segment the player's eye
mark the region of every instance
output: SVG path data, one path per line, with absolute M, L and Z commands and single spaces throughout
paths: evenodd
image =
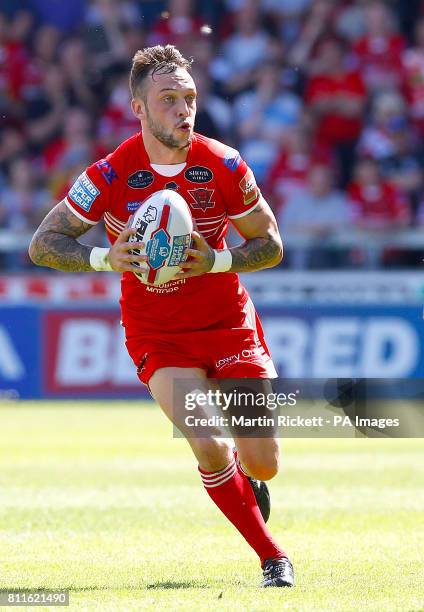
M 187 104 L 193 104 L 195 101 L 196 97 L 193 95 L 189 95 L 185 97 Z
M 163 101 L 167 104 L 172 104 L 174 101 L 174 96 L 172 96 L 168 95 L 163 98 Z

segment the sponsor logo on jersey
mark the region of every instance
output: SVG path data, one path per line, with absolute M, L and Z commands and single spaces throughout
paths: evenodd
M 147 170 L 138 170 L 132 174 L 128 177 L 127 182 L 128 186 L 136 189 L 145 188 L 151 185 L 154 180 L 154 176 L 153 173 Z
M 189 181 L 195 183 L 206 183 L 211 181 L 213 177 L 213 173 L 209 168 L 201 166 L 192 166 L 187 169 L 184 174 L 185 178 Z
M 179 187 L 177 183 L 173 181 L 171 181 L 165 185 L 165 189 L 169 189 L 171 190 L 178 191 L 179 189 Z
M 147 242 L 146 249 L 146 253 L 148 257 L 148 265 L 154 270 L 161 268 L 164 264 L 170 252 L 170 236 L 162 227 L 153 233 L 150 240 Z
M 239 186 L 243 194 L 244 205 L 248 205 L 254 201 L 259 195 L 259 190 L 256 183 L 252 170 L 248 168 L 244 176 L 239 183 Z
M 126 206 L 128 211 L 131 212 L 135 212 L 139 207 L 142 203 L 142 201 L 129 201 L 131 202 L 127 202 Z
M 185 235 L 175 236 L 173 241 L 170 258 L 167 266 L 175 266 L 179 264 L 183 261 L 185 261 L 185 249 L 190 247 L 191 237 L 190 233 Z
M 113 181 L 113 180 L 118 178 L 118 177 L 115 171 L 108 160 L 102 158 L 96 165 L 100 171 L 107 184 L 110 185 Z
M 180 279 L 171 281 L 160 286 L 152 286 L 146 285 L 146 291 L 151 292 L 157 294 L 166 294 L 173 293 L 179 291 L 181 285 L 186 283 L 186 279 Z
M 222 160 L 223 164 L 233 172 L 237 169 L 241 161 L 241 157 L 238 151 L 234 148 L 228 147 L 225 152 L 224 157 Z
M 156 221 L 157 217 L 157 208 L 151 205 L 149 205 L 147 209 L 142 216 L 143 219 L 148 223 L 155 221 Z
M 205 212 L 208 208 L 212 208 L 215 206 L 215 202 L 211 200 L 215 189 L 199 188 L 192 190 L 188 190 L 188 192 L 191 196 L 195 202 L 189 202 L 193 209 L 200 209 Z
M 218 360 L 215 364 L 215 368 L 219 370 L 225 367 L 242 361 L 251 359 L 258 355 L 259 352 L 257 348 L 253 349 L 244 349 L 240 352 L 236 354 L 230 356 L 226 356 Z
M 85 171 L 78 178 L 72 186 L 68 194 L 69 198 L 77 205 L 88 213 L 94 201 L 100 193 L 100 192 L 90 179 Z

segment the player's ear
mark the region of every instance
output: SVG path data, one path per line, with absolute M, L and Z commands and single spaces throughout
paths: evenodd
M 134 114 L 139 120 L 141 120 L 145 119 L 146 115 L 145 110 L 145 106 L 144 101 L 139 98 L 133 98 L 131 101 L 131 107 Z

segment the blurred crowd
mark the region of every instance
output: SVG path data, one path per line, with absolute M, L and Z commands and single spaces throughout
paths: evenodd
M 368 236 L 369 243 L 388 237 L 377 265 L 392 266 L 419 265 L 420 253 L 390 244 L 390 239 L 406 230 L 424 228 L 424 0 L 336 0 L 110 0 L 0 0 L 0 229 L 19 234 L 31 233 L 49 209 L 64 196 L 75 179 L 86 166 L 109 152 L 140 128 L 129 107 L 128 72 L 133 53 L 144 46 L 171 43 L 193 59 L 193 73 L 198 89 L 197 131 L 237 147 L 253 169 L 264 194 L 275 211 L 284 238 L 295 245 L 287 250 L 289 265 L 300 267 L 361 266 L 368 255 L 363 248 L 336 245 L 339 237 Z M 23 252 L 20 257 L 0 256 L 1 267 L 29 265 Z M 97 242 L 105 239 L 98 228 Z

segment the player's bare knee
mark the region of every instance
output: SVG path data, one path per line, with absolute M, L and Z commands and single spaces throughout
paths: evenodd
M 201 468 L 206 471 L 218 471 L 226 467 L 233 457 L 231 448 L 228 443 L 222 440 L 211 438 L 200 438 L 190 441 L 193 450 Z
M 274 454 L 266 457 L 249 456 L 242 459 L 242 464 L 250 476 L 258 480 L 266 481 L 271 479 L 277 475 L 280 465 L 279 456 Z

